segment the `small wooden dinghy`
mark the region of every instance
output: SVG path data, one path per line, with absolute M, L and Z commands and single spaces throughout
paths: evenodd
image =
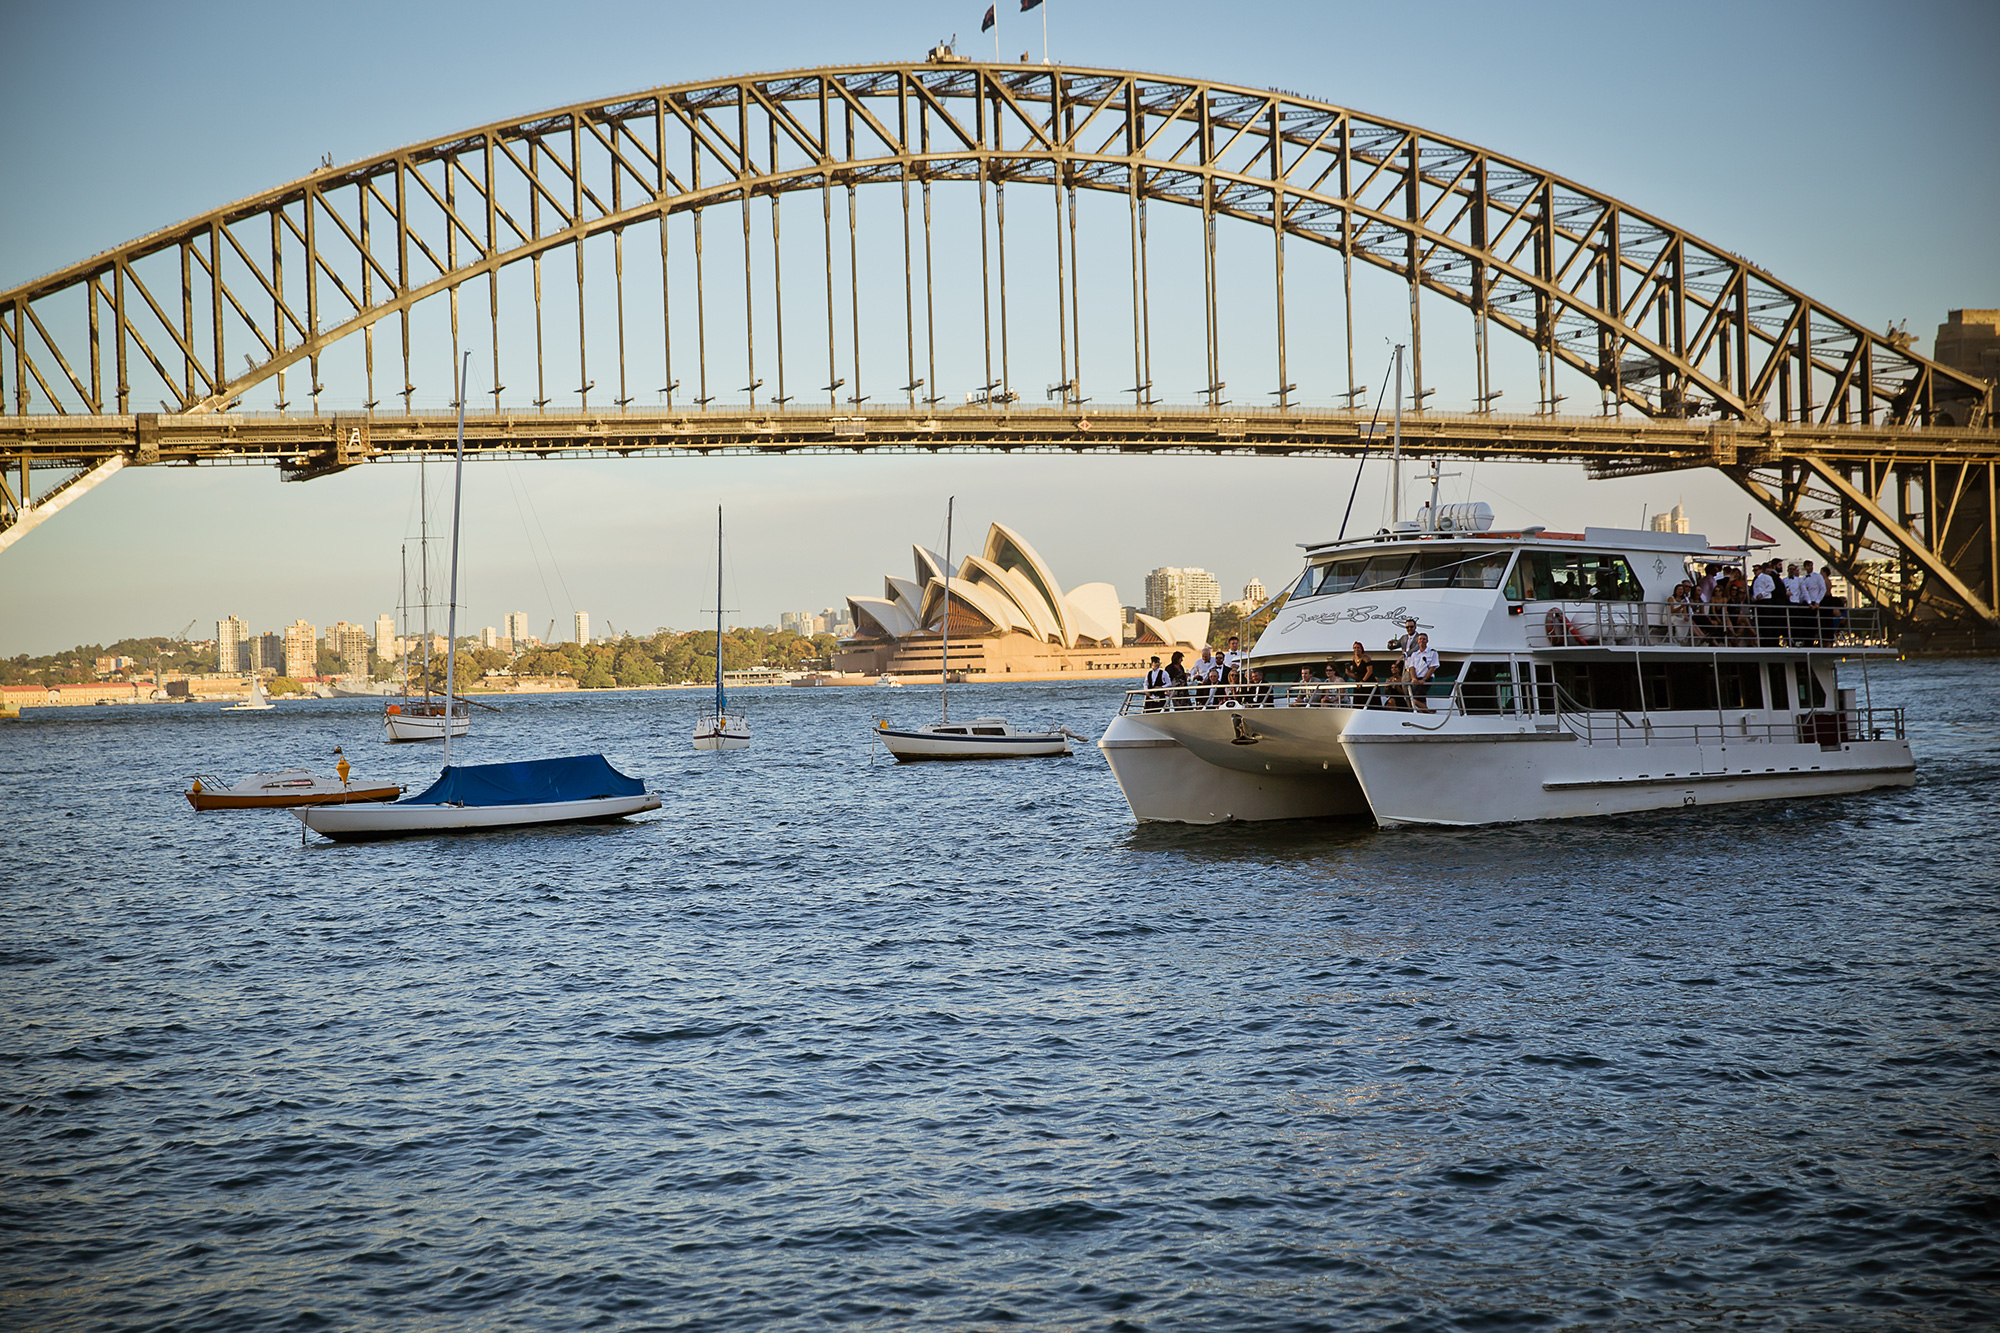
M 252 773 L 231 787 L 212 775 L 196 776 L 186 796 L 195 811 L 295 807 L 396 801 L 404 789 L 399 785 L 355 783 L 351 780 L 348 762 L 342 754 L 334 777 L 319 776 L 304 768 L 294 768 L 272 773 Z
M 577 756 L 483 765 L 446 766 L 433 786 L 409 799 L 385 805 L 316 806 L 293 813 L 310 830 L 341 841 L 617 820 L 629 815 L 660 808 L 661 798 L 645 790 L 644 782 L 616 771 L 600 753 Z

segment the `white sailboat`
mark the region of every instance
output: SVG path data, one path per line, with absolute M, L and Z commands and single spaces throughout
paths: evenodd
M 898 761 L 1046 757 L 1070 756 L 1070 732 L 1061 728 L 1046 732 L 1022 732 L 1002 718 L 982 718 L 952 722 L 949 716 L 949 635 L 952 519 L 956 499 L 948 499 L 941 619 L 941 721 L 910 728 L 892 728 L 886 719 L 877 721 L 877 737 Z
M 451 728 L 443 728 L 444 763 L 438 780 L 423 792 L 406 800 L 377 805 L 326 805 L 292 811 L 307 828 L 340 841 L 618 820 L 628 815 L 660 808 L 660 798 L 646 790 L 643 782 L 617 771 L 601 754 L 455 767 L 450 763 Z M 462 363 L 459 385 L 445 699 L 455 698 L 456 603 L 463 467 L 465 368 Z
M 469 733 L 470 703 L 459 698 L 451 708 L 432 694 L 430 669 L 431 629 L 428 615 L 430 608 L 430 586 L 428 580 L 428 510 L 425 462 L 419 454 L 420 569 L 418 594 L 421 606 L 422 636 L 422 694 L 414 698 L 410 691 L 408 650 L 402 655 L 402 686 L 400 702 L 385 702 L 383 712 L 386 741 L 393 743 L 444 739 L 448 730 L 451 736 L 465 736 Z M 409 610 L 407 579 L 407 551 L 405 547 L 403 567 L 402 612 L 407 645 Z
M 274 707 L 264 689 L 261 677 L 254 677 L 249 697 L 238 703 L 226 705 L 222 711 L 268 711 Z
M 713 751 L 748 748 L 751 740 L 747 719 L 740 711 L 732 714 L 727 707 L 722 662 L 723 610 L 722 605 L 723 516 L 722 507 L 718 506 L 718 534 L 715 659 L 715 695 L 713 707 L 702 710 L 693 734 L 692 743 L 694 749 Z

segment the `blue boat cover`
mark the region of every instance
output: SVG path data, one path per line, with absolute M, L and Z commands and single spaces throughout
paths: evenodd
M 483 765 L 446 766 L 437 781 L 420 794 L 406 799 L 402 804 L 452 804 L 481 807 L 552 803 L 644 794 L 644 782 L 616 771 L 600 753 L 577 756 Z

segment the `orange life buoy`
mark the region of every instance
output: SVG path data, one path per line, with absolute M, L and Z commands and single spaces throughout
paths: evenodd
M 1551 646 L 1587 645 L 1590 641 L 1559 607 L 1551 607 L 1545 617 L 1544 627 L 1547 640 Z
M 399 705 L 392 704 L 387 706 L 386 711 L 388 715 L 396 715 L 400 714 L 401 710 Z

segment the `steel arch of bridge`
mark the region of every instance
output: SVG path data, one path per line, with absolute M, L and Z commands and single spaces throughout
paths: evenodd
M 949 57 L 920 63 L 807 70 L 688 83 L 486 126 L 317 173 L 0 293 L 0 445 L 21 464 L 22 494 L 0 493 L 0 517 L 17 526 L 30 509 L 28 462 L 96 468 L 156 458 L 173 421 L 226 414 L 253 387 L 303 368 L 316 404 L 323 355 L 357 333 L 366 344 L 368 435 L 392 437 L 373 382 L 377 327 L 394 322 L 405 419 L 412 417 L 411 311 L 434 297 L 449 301 L 454 349 L 460 344 L 459 291 L 486 283 L 496 386 L 501 383 L 498 272 L 523 261 L 536 268 L 537 408 L 551 401 L 541 357 L 541 261 L 572 248 L 581 292 L 585 240 L 609 232 L 617 242 L 619 408 L 629 408 L 623 233 L 637 223 L 660 223 L 664 282 L 666 217 L 740 203 L 756 198 L 820 191 L 827 222 L 829 324 L 833 316 L 833 191 L 847 191 L 850 250 L 857 186 L 894 183 L 908 189 L 922 186 L 927 263 L 930 182 L 969 182 L 1001 210 L 1007 183 L 1051 186 L 1069 196 L 1069 275 L 1057 273 L 1064 407 L 1080 408 L 1075 191 L 1123 195 L 1132 210 L 1134 411 L 1152 409 L 1144 218 L 1149 201 L 1188 206 L 1203 216 L 1207 410 L 1220 413 L 1214 224 L 1232 218 L 1338 253 L 1349 295 L 1350 392 L 1353 264 L 1375 265 L 1408 283 L 1414 386 L 1424 402 L 1422 293 L 1445 298 L 1471 313 L 1477 404 L 1489 409 L 1488 332 L 1497 329 L 1534 345 L 1546 407 L 1557 366 L 1588 376 L 1612 403 L 1662 425 L 1661 439 L 1622 450 L 1572 450 L 1601 469 L 1736 464 L 1733 450 L 1681 448 L 1690 417 L 1751 431 L 1770 462 L 1784 467 L 1830 440 L 1931 426 L 1975 427 L 1978 438 L 1942 445 L 1945 460 L 1991 471 L 1990 384 L 1913 354 L 1906 339 L 1846 319 L 1739 257 L 1588 187 L 1458 140 L 1291 94 L 1110 70 L 975 63 Z M 1856 520 L 1894 547 L 1905 573 L 1873 588 L 1915 614 L 1925 589 L 1993 625 L 1996 579 L 1968 577 L 1946 542 L 1878 504 L 1883 485 L 1833 463 L 1839 524 L 1818 530 L 1811 506 L 1791 506 L 1805 537 L 1854 565 Z M 302 476 L 361 461 L 331 430 L 319 447 L 239 448 L 260 429 L 249 419 L 215 442 L 215 456 L 287 458 Z M 993 373 L 992 313 L 986 310 L 989 409 L 1008 410 L 1004 247 L 1000 254 L 1000 371 Z M 1288 410 L 1284 245 L 1273 246 L 1279 411 Z M 133 411 L 133 372 L 150 370 L 176 401 L 150 423 Z M 96 419 L 118 447 L 64 450 L 78 418 Z M 577 342 L 584 408 L 593 385 L 580 297 Z M 919 384 L 913 320 L 907 321 L 910 403 Z M 861 399 L 858 293 L 851 390 Z M 751 407 L 758 387 L 754 328 L 748 328 Z M 829 327 L 829 395 L 840 380 Z M 696 330 L 696 361 L 706 380 L 705 332 Z M 1977 535 L 1995 543 L 1990 503 Z M 1903 455 L 1877 447 L 1893 472 Z

